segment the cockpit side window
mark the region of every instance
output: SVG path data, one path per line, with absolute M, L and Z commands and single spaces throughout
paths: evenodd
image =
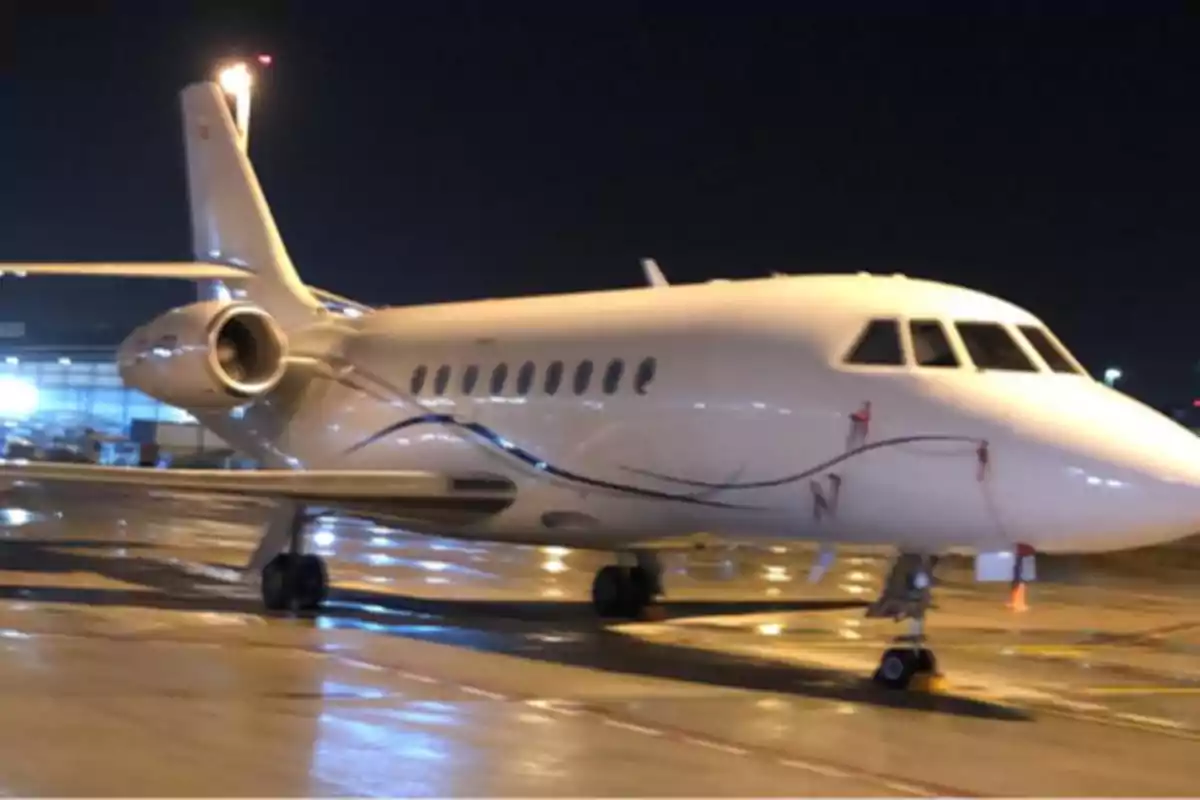
M 918 366 L 929 367 L 959 367 L 959 361 L 941 323 L 935 320 L 914 320 L 909 323 L 915 361 Z
M 1052 339 L 1044 330 L 1036 326 L 1028 325 L 1018 327 L 1021 332 L 1053 372 L 1060 373 L 1080 374 L 1080 370 L 1065 353 L 1059 344 Z
M 956 322 L 955 326 L 975 366 L 982 370 L 993 370 L 1037 372 L 1037 368 L 1006 329 L 998 323 L 984 322 Z
M 899 326 L 896 320 L 876 319 L 868 324 L 845 359 L 845 363 L 856 365 L 903 365 L 904 361 L 900 338 Z

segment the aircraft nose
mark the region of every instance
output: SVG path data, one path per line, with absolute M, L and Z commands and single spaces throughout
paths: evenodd
M 1021 425 L 1021 444 L 1026 453 L 1001 480 L 1003 501 L 1015 513 L 1007 515 L 1017 530 L 1009 530 L 1010 537 L 1047 552 L 1079 552 L 1135 548 L 1174 540 L 1200 531 L 1200 437 L 1152 409 L 1101 385 L 1086 384 L 1089 396 L 1047 415 L 1045 403 Z

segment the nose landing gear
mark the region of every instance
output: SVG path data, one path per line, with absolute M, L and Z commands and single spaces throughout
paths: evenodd
M 883 655 L 879 666 L 873 676 L 875 682 L 892 689 L 908 689 L 917 678 L 930 678 L 937 675 L 936 658 L 931 650 L 924 648 L 889 648 Z
M 933 652 L 925 647 L 925 614 L 931 603 L 931 594 L 936 557 L 921 554 L 901 553 L 893 564 L 880 597 L 869 608 L 866 615 L 869 619 L 890 617 L 897 621 L 910 619 L 910 633 L 897 639 L 906 646 L 889 648 L 884 653 L 872 679 L 877 683 L 891 689 L 909 689 L 917 682 L 927 685 L 930 680 L 938 676 L 936 658 Z

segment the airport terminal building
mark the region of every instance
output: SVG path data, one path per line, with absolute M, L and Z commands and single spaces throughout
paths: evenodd
M 117 349 L 133 327 L 100 323 L 71 327 L 46 322 L 35 317 L 28 322 L 0 320 L 0 446 L 19 439 L 39 444 L 60 441 L 77 442 L 89 429 L 105 437 L 146 441 L 171 440 L 175 452 L 228 451 L 228 445 L 202 429 L 188 412 L 166 404 L 123 384 L 116 365 Z M 320 290 L 315 290 L 330 311 L 352 317 L 370 312 L 369 308 Z
M 126 331 L 97 327 L 68 330 L 41 330 L 21 322 L 0 322 L 0 419 L 7 442 L 17 438 L 39 443 L 62 439 L 71 440 L 90 429 L 106 436 L 128 438 L 136 421 L 179 423 L 195 422 L 189 414 L 124 386 L 117 370 L 116 351 Z

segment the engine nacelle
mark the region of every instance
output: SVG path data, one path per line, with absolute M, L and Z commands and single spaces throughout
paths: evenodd
M 134 331 L 121 345 L 118 355 L 120 373 L 125 383 L 163 402 L 183 408 L 209 409 L 232 408 L 269 392 L 280 382 L 286 370 L 287 340 L 270 315 L 253 304 L 214 300 L 176 308 Z

